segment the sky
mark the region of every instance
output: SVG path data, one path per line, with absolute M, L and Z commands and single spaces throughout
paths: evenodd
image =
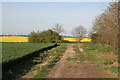
M 107 7 L 108 3 L 109 2 L 3 2 L 2 5 L 2 34 L 9 35 L 24 35 L 28 34 L 32 31 L 38 32 L 36 31 L 40 30 L 41 31 L 50 29 L 51 28 L 55 26 L 53 25 L 57 23 L 61 24 L 65 31 L 66 32 L 61 35 L 66 36 L 72 36 L 71 33 L 72 29 L 75 27 L 82 25 L 87 31 L 91 28 L 92 28 L 92 24 L 96 16 L 103 12 Z

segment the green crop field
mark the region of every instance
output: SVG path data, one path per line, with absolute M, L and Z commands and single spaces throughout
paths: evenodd
M 54 45 L 53 43 L 2 43 L 2 63 L 5 63 L 11 61 L 15 59 L 20 58 L 26 55 L 30 54 L 43 48 L 44 48 Z
M 2 77 L 3 79 L 12 78 L 10 79 L 15 78 L 19 78 L 27 73 L 33 69 L 37 64 L 41 64 L 51 58 L 49 57 L 52 56 L 51 61 L 53 57 L 54 59 L 54 63 L 60 59 L 59 56 L 64 52 L 65 48 L 65 45 L 67 44 L 63 44 L 59 43 L 61 44 L 49 43 L 2 43 L 2 57 L 3 55 L 2 62 L 3 64 L 2 65 L 3 69 L 2 67 L 3 74 L 2 72 Z M 51 64 L 48 65 L 51 66 L 53 65 L 53 63 L 52 61 Z M 46 74 L 45 72 L 44 75 Z

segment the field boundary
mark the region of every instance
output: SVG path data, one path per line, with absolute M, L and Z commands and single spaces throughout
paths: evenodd
M 17 64 L 23 63 L 25 59 L 26 60 L 27 60 L 36 56 L 41 52 L 45 52 L 43 51 L 48 50 L 57 46 L 60 46 L 56 44 L 54 44 L 54 45 L 43 48 L 39 50 L 33 52 L 24 56 L 10 61 L 5 63 L 2 63 L 2 70 L 3 72 L 7 70 L 11 67 L 16 65 Z

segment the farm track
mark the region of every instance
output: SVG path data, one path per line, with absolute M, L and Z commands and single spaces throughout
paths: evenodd
M 98 66 L 94 63 L 90 61 L 85 61 L 81 63 L 79 61 L 73 62 L 75 61 L 71 61 L 65 60 L 69 57 L 70 57 L 74 58 L 77 54 L 73 51 L 73 47 L 71 46 L 76 45 L 80 46 L 83 44 L 68 44 L 63 56 L 60 60 L 60 61 L 57 62 L 55 66 L 54 65 L 52 69 L 46 77 L 47 78 L 106 78 L 110 77 L 106 74 L 100 71 L 99 67 L 96 67 Z M 83 51 L 83 49 L 79 48 L 82 53 Z
M 83 62 L 76 60 L 68 61 L 69 56 L 70 57 L 73 58 L 77 57 L 75 56 L 79 54 L 74 50 L 74 48 L 72 47 L 77 45 L 79 49 L 78 50 L 83 54 L 84 54 L 85 57 L 86 55 L 86 53 L 84 53 L 84 49 L 83 49 L 80 47 L 84 44 L 79 43 L 81 44 L 76 43 L 78 44 L 73 43 L 71 44 L 67 44 L 67 48 L 64 53 L 63 52 L 61 56 L 58 57 L 62 58 L 57 62 L 55 64 L 52 68 L 53 69 L 49 69 L 52 71 L 49 71 L 48 75 L 44 78 L 113 78 L 112 76 L 101 71 L 100 67 L 97 66 L 97 63 L 90 61 L 83 61 Z M 24 73 L 23 72 L 21 68 L 23 67 L 23 65 L 19 66 L 18 64 L 18 67 L 15 69 L 19 69 L 17 68 L 21 69 L 22 72 L 19 74 L 12 73 L 11 76 L 15 76 L 13 75 L 17 76 L 14 78 L 18 78 L 17 74 L 18 75 L 20 75 L 19 77 L 20 79 L 23 78 L 23 79 L 26 78 L 35 78 L 36 74 L 37 76 L 37 71 L 40 71 L 37 69 L 39 66 L 41 70 L 41 67 L 47 65 L 49 60 L 50 62 L 53 58 L 53 56 L 49 56 L 44 62 L 43 60 L 43 63 L 34 64 L 35 68 L 36 66 L 36 70 L 32 71 L 30 71 L 31 68 L 33 64 L 32 64 L 28 62 L 28 64 L 31 64 L 27 73 L 23 75 L 20 74 Z M 45 51 L 57 48 L 55 47 L 56 46 L 52 47 L 49 49 L 46 48 Z M 40 76 L 36 77 L 39 78 L 39 77 Z

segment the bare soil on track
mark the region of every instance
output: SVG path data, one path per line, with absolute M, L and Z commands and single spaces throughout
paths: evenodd
M 73 45 L 77 45 L 80 46 L 84 44 L 69 44 L 68 43 L 67 48 L 63 54 L 63 55 L 60 60 L 56 63 L 56 66 L 55 64 L 49 73 L 46 77 L 47 78 L 108 78 L 109 76 L 101 71 L 94 62 L 89 61 L 85 61 L 81 63 L 78 61 L 74 62 L 76 61 L 68 61 L 67 58 L 69 57 L 73 58 L 77 55 L 75 51 L 73 49 Z M 82 51 L 84 50 L 80 48 L 81 53 Z

